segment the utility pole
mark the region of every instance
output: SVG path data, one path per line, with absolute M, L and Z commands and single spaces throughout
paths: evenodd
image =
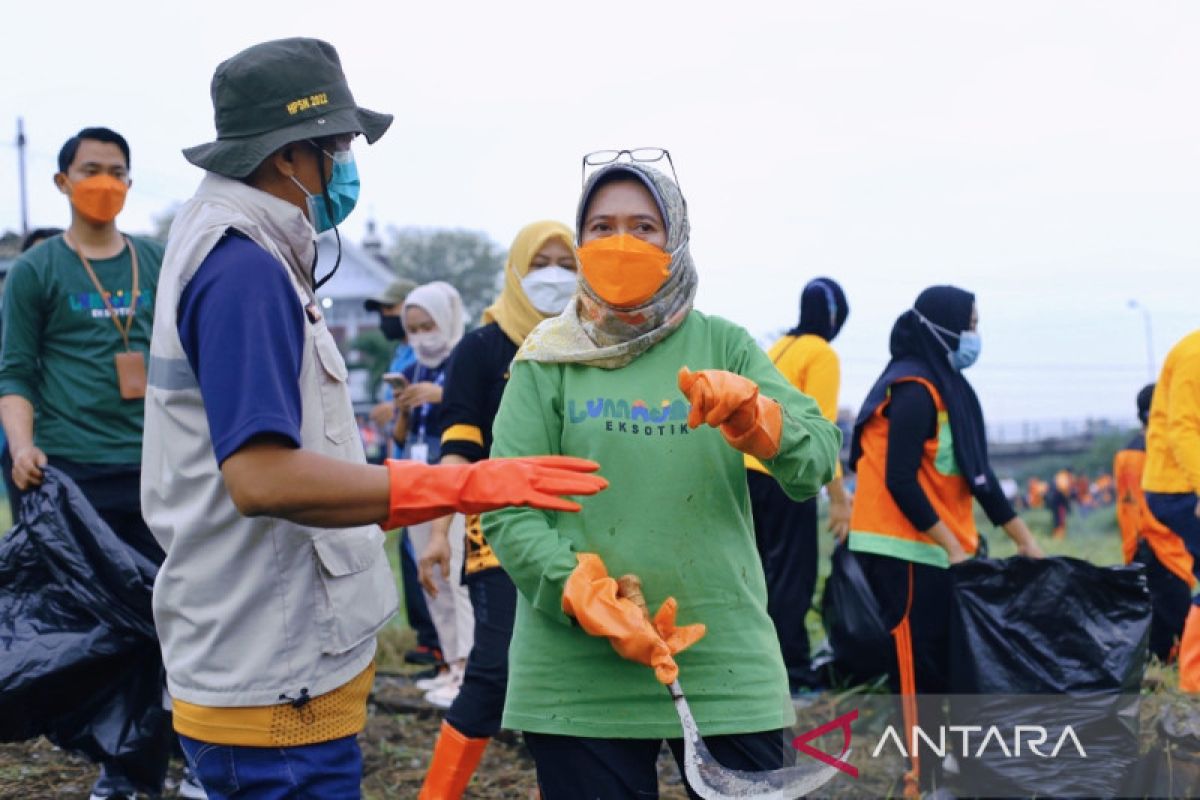
M 1140 310 L 1142 314 L 1145 328 L 1145 339 L 1149 382 L 1153 383 L 1157 378 L 1157 372 L 1155 362 L 1152 334 L 1152 324 L 1150 312 L 1145 306 L 1134 299 L 1128 300 L 1128 308 L 1133 309 Z
M 29 234 L 26 178 L 26 141 L 23 124 L 23 118 L 17 117 L 17 141 L 19 185 L 22 238 Z

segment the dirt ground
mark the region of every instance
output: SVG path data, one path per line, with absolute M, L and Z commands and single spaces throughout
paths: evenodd
M 364 758 L 363 796 L 367 800 L 416 798 L 441 722 L 441 711 L 425 703 L 407 675 L 390 674 L 377 676 L 367 727 L 359 739 Z M 0 744 L 0 800 L 48 800 L 86 798 L 98 769 L 84 758 L 60 751 L 44 738 L 20 744 Z M 516 733 L 504 732 L 488 746 L 482 763 L 465 797 L 477 800 L 522 800 L 533 796 L 536 785 L 533 764 Z M 686 797 L 674 762 L 668 756 L 660 761 L 662 800 L 681 800 Z M 172 797 L 182 771 L 182 762 L 172 761 L 165 796 Z

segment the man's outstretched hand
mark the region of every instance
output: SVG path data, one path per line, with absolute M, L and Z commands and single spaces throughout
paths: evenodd
M 387 530 L 432 519 L 452 512 L 477 513 L 512 506 L 522 506 L 573 513 L 582 507 L 564 496 L 595 494 L 609 486 L 605 478 L 592 474 L 600 468 L 596 462 L 568 456 L 532 456 L 528 457 L 489 459 L 467 465 L 446 465 L 432 466 L 411 461 L 390 460 L 386 462 L 390 483 L 389 516 L 384 526 Z

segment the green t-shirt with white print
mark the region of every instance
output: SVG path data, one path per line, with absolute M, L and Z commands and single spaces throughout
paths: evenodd
M 132 350 L 148 353 L 154 313 L 154 297 L 164 249 L 158 241 L 129 236 L 138 256 L 138 300 L 132 304 L 132 260 L 128 246 L 114 257 L 88 261 L 109 297 L 109 309 L 79 259 L 59 235 L 41 243 L 17 258 L 5 281 L 3 303 L 3 339 L 0 354 L 0 395 L 19 395 L 29 400 L 35 409 L 34 443 L 48 455 L 91 464 L 141 464 L 144 401 L 121 399 L 113 355 L 125 351 L 124 340 L 112 322 L 113 311 L 124 325 L 132 308 L 135 317 L 129 335 Z
M 676 385 L 679 368 L 728 370 L 755 380 L 763 395 L 779 401 L 785 413 L 781 449 L 766 466 L 794 499 L 813 497 L 832 477 L 842 435 L 822 416 L 815 402 L 791 386 L 742 327 L 693 311 L 677 331 L 623 368 L 610 370 L 584 366 L 516 361 L 494 427 L 493 457 L 561 453 L 596 460 L 611 487 L 595 496 L 580 499 L 583 510 L 576 514 L 516 508 L 484 514 L 484 533 L 520 592 L 512 645 L 504 727 L 550 734 L 623 738 L 679 737 L 682 731 L 668 693 L 648 667 L 620 658 L 606 639 L 589 636 L 561 611 L 561 593 L 579 552 L 599 553 L 612 576 L 637 573 L 652 611 L 669 595 L 679 602 L 678 624 L 705 622 L 708 635 L 677 658 L 680 681 L 703 734 L 753 733 L 785 727 L 794 720 L 779 644 L 767 608 L 765 580 L 755 544 L 743 458 L 714 427 L 687 428 L 688 402 Z

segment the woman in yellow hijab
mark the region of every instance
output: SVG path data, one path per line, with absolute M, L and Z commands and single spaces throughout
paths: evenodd
M 441 463 L 471 463 L 488 457 L 492 441 L 492 427 L 509 375 L 509 366 L 525 338 L 542 320 L 561 314 L 575 294 L 577 265 L 571 228 L 556 221 L 539 221 L 525 226 L 513 241 L 505 268 L 505 284 L 497 300 L 482 314 L 482 326 L 466 334 L 453 351 L 446 372 L 442 410 Z M 465 519 L 465 554 L 462 516 L 434 521 L 431 541 L 420 558 L 421 579 L 425 589 L 435 595 L 434 569 L 447 577 L 457 573 L 461 564 L 475 614 L 474 639 L 461 685 L 453 692 L 420 797 L 445 798 L 459 797 L 472 776 L 489 739 L 499 730 L 507 683 L 508 646 L 512 634 L 516 603 L 516 590 L 483 537 L 477 514 Z M 437 695 L 427 695 L 428 701 L 437 703 Z
M 554 221 L 541 221 L 529 224 L 518 233 L 510 249 L 505 269 L 505 284 L 497 300 L 482 313 L 483 325 L 495 322 L 515 345 L 519 346 L 538 323 L 561 312 L 576 290 L 576 261 L 572 244 L 573 234 L 564 224 Z

